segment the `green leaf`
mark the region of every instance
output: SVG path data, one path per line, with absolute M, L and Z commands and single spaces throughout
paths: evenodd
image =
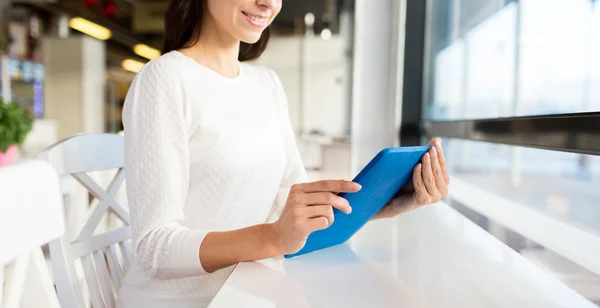
M 6 152 L 9 147 L 13 145 L 21 146 L 25 140 L 28 134 L 33 129 L 33 118 L 27 109 L 16 103 L 12 102 L 5 104 L 1 97 L 0 100 L 0 151 Z

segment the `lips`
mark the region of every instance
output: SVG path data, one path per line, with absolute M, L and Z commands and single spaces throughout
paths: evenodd
M 242 12 L 248 20 L 252 23 L 257 26 L 261 26 L 265 25 L 268 19 L 268 17 L 266 16 L 254 15 L 246 12 Z

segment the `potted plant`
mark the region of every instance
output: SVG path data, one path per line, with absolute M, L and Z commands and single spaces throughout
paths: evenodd
M 27 109 L 14 102 L 6 103 L 0 97 L 0 167 L 5 165 L 12 164 L 15 160 L 18 149 L 23 143 L 28 133 L 32 130 L 33 124 L 33 118 Z

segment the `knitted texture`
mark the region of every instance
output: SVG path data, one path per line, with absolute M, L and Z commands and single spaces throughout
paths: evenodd
M 120 293 L 119 307 L 174 307 L 209 301 L 219 289 L 230 272 L 231 268 L 207 275 L 199 262 L 199 248 L 207 232 L 232 230 L 263 223 L 276 217 L 283 206 L 291 185 L 306 181 L 307 177 L 297 148 L 287 109 L 287 103 L 282 85 L 273 71 L 263 67 L 240 63 L 240 74 L 235 78 L 226 78 L 178 52 L 174 51 L 148 62 L 134 79 L 126 99 L 123 114 L 125 137 L 125 163 L 128 201 L 132 223 L 134 263 L 127 275 Z

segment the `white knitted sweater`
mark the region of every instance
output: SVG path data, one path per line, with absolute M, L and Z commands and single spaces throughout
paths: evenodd
M 276 215 L 284 204 L 290 185 L 307 180 L 288 115 L 286 97 L 278 77 L 270 70 L 263 67 L 240 63 L 240 74 L 235 78 L 227 78 L 203 66 L 179 52 L 173 51 L 149 62 L 135 78 L 126 99 L 123 115 L 125 138 L 125 164 L 128 201 L 132 223 L 134 260 L 132 268 L 127 274 L 119 294 L 118 307 L 205 307 L 231 272 L 231 268 L 207 275 L 199 261 L 199 247 L 207 232 L 237 229 L 265 222 Z

